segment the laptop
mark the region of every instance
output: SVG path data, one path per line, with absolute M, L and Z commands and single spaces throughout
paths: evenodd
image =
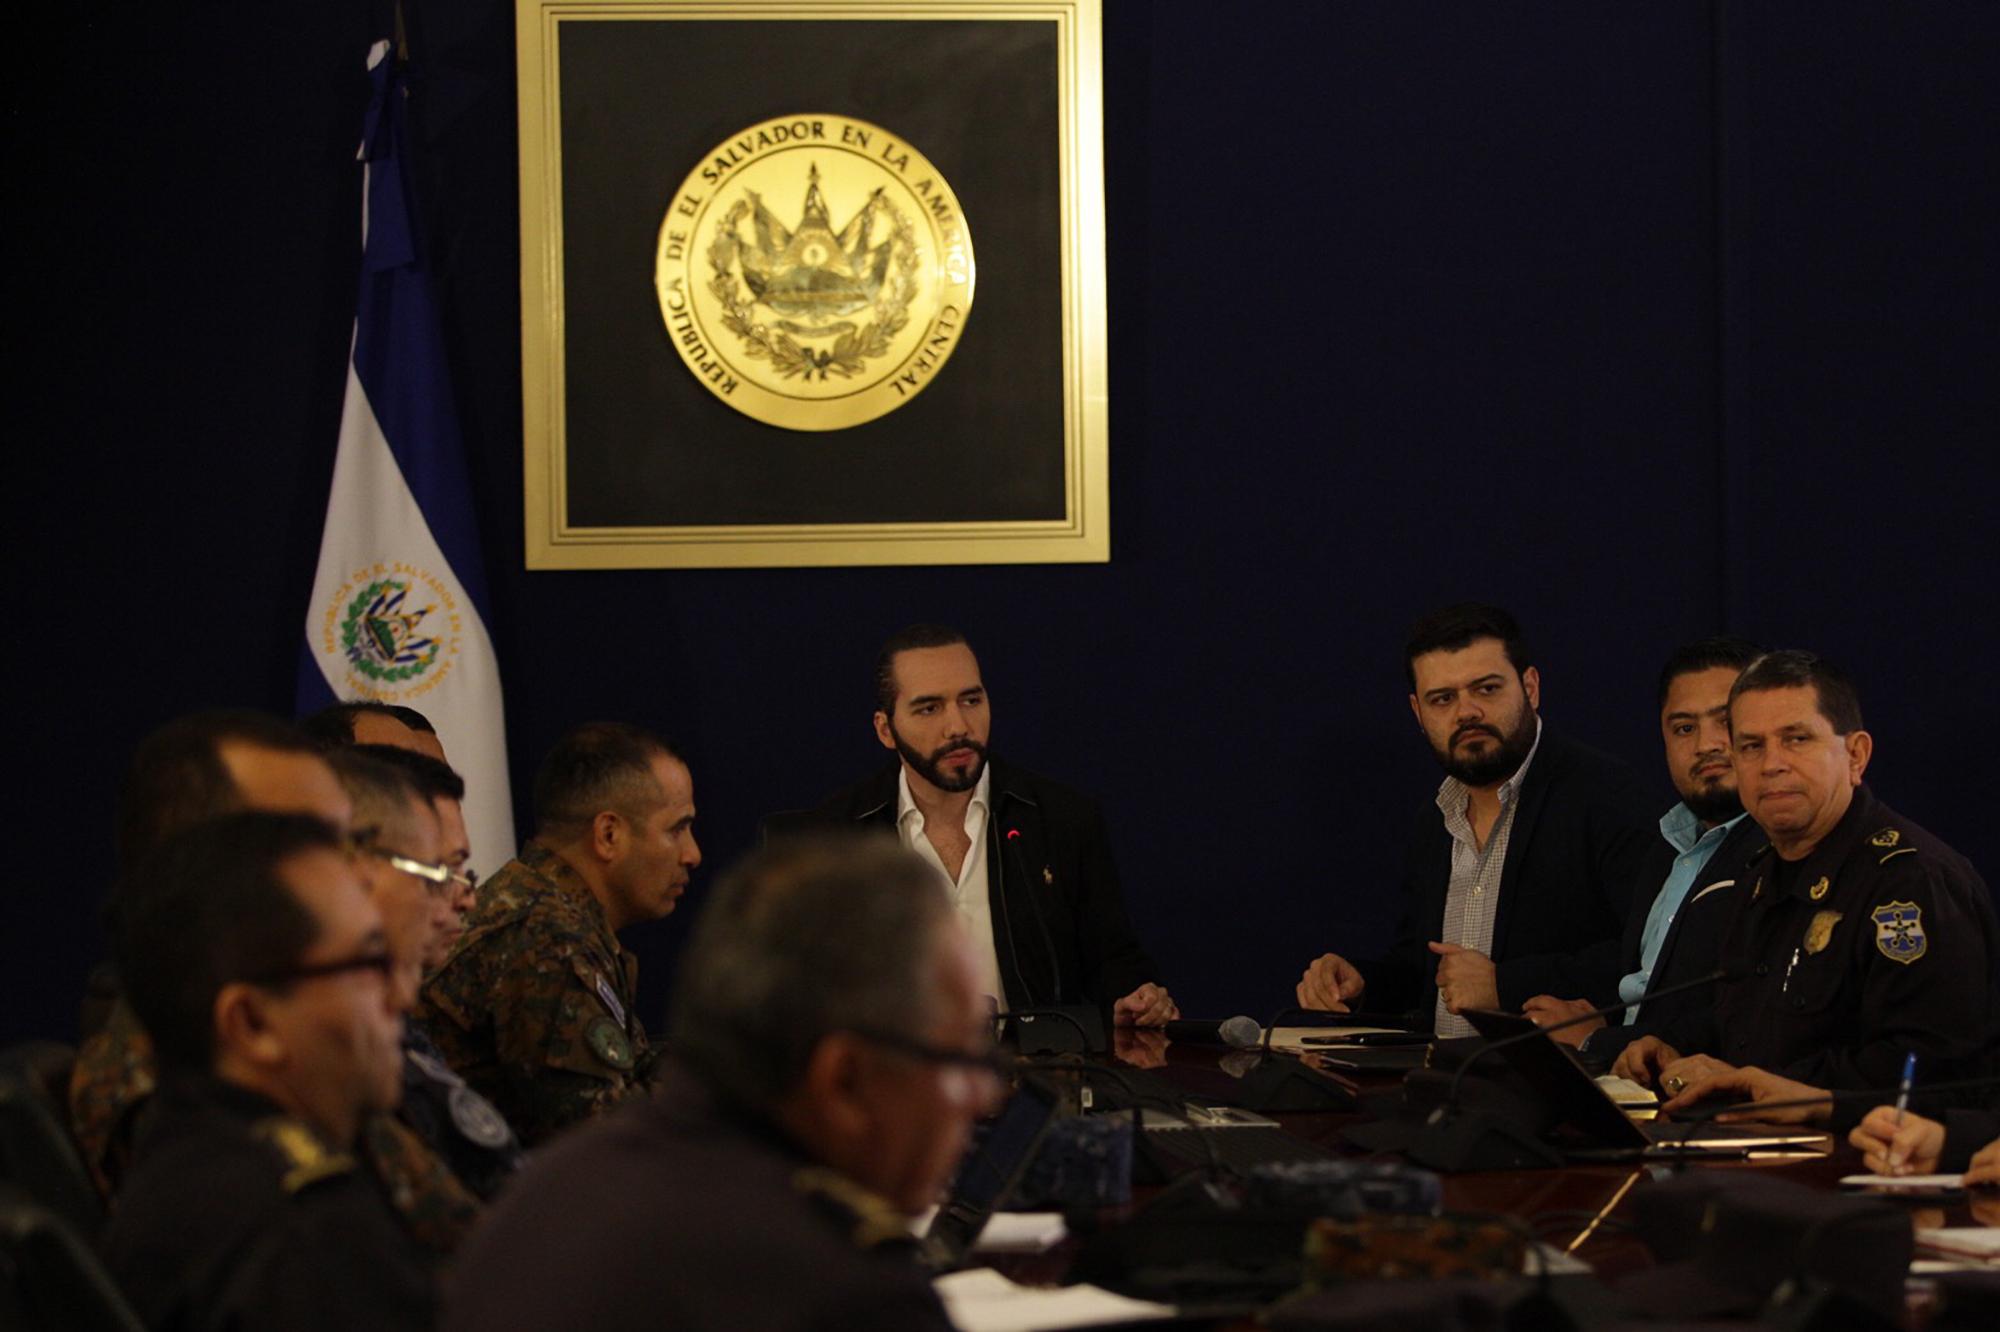
M 1830 1140 L 1824 1132 L 1767 1125 L 1664 1120 L 1634 1121 L 1596 1082 L 1595 1078 L 1558 1042 L 1549 1037 L 1493 1047 L 1481 1058 L 1502 1061 L 1544 1098 L 1558 1123 L 1583 1139 L 1579 1148 L 1564 1147 L 1567 1154 L 1582 1160 L 1605 1156 L 1705 1154 L 1740 1155 L 1752 1149 L 1800 1149 L 1826 1146 Z M 1462 1014 L 1481 1036 L 1496 1041 L 1540 1031 L 1534 1021 L 1522 1015 L 1469 1009 Z
M 935 1271 L 951 1271 L 959 1267 L 993 1212 L 1011 1197 L 1060 1109 L 1060 1096 L 1053 1086 L 1031 1075 L 1022 1075 L 1017 1089 L 957 1171 L 945 1203 L 941 1205 L 922 1241 L 924 1259 Z

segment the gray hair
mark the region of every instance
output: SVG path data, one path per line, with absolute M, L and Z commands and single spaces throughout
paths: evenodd
M 753 1109 L 770 1109 L 798 1085 L 815 1047 L 831 1031 L 865 1029 L 922 1039 L 937 959 L 936 934 L 952 913 L 928 866 L 885 834 L 847 834 L 793 838 L 753 854 L 736 867 L 710 897 L 680 964 L 671 1009 L 668 1046 L 681 1061 L 711 1084 Z

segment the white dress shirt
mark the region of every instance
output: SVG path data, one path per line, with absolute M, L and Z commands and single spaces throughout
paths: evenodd
M 999 972 L 988 888 L 987 828 L 989 819 L 991 767 L 983 770 L 966 810 L 963 829 L 971 844 L 955 881 L 925 832 L 925 814 L 915 803 L 909 786 L 907 769 L 899 769 L 897 829 L 902 844 L 930 864 L 938 873 L 940 885 L 956 910 L 971 942 L 979 971 L 976 978 L 982 993 L 992 996 L 1003 1012 L 1008 1006 Z

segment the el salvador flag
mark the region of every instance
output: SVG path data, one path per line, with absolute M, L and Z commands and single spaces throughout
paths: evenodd
M 500 677 L 484 618 L 487 595 L 459 428 L 454 412 L 438 316 L 417 236 L 406 174 L 407 119 L 402 78 L 383 40 L 369 54 L 373 91 L 359 156 L 364 165 L 363 259 L 357 313 L 331 493 L 305 632 L 298 696 L 301 713 L 339 701 L 367 698 L 414 707 L 432 720 L 451 763 L 467 780 L 464 808 L 476 868 L 489 874 L 515 855 Z

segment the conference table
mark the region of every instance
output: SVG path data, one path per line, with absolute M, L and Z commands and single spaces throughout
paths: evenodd
M 1566 1165 L 1560 1168 L 1477 1171 L 1442 1174 L 1442 1205 L 1445 1212 L 1501 1215 L 1526 1224 L 1543 1244 L 1586 1263 L 1600 1280 L 1615 1286 L 1621 1277 L 1654 1266 L 1654 1257 L 1637 1233 L 1635 1199 L 1664 1180 L 1684 1171 L 1756 1172 L 1815 1189 L 1833 1190 L 1843 1176 L 1864 1172 L 1859 1153 L 1837 1132 L 1830 1153 L 1756 1158 L 1703 1158 Z M 1240 1084 L 1224 1069 L 1229 1052 L 1214 1046 L 1174 1043 L 1134 1065 L 1103 1054 L 1094 1060 L 1115 1070 L 1137 1068 L 1195 1100 L 1230 1103 Z M 1351 1160 L 1394 1160 L 1393 1155 L 1363 1152 L 1344 1141 L 1341 1131 L 1368 1118 L 1353 1111 L 1269 1112 L 1288 1132 Z M 1029 1284 L 1062 1283 L 1078 1250 L 1072 1239 L 1042 1254 L 1010 1254 L 993 1264 L 1014 1280 Z M 1982 1222 L 1964 1202 L 1947 1207 L 1910 1208 L 1914 1224 L 1922 1226 L 1995 1224 L 1990 1211 Z M 1404 1077 L 1399 1071 L 1362 1071 L 1343 1074 L 1364 1096 L 1393 1091 Z M 1162 1190 L 1141 1185 L 1128 1205 L 1107 1210 L 1100 1219 L 1101 1226 L 1115 1226 L 1140 1215 Z M 1924 1326 L 1925 1301 L 1913 1300 L 1908 1326 Z

